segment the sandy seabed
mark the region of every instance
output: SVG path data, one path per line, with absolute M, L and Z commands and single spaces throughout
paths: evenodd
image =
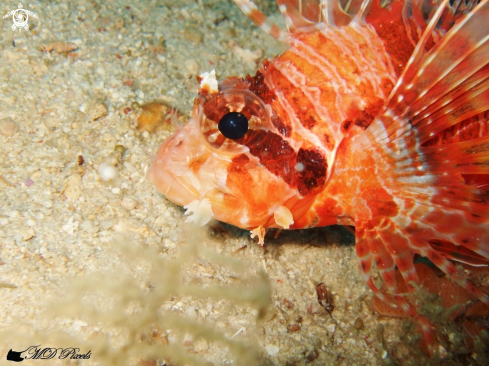
M 224 291 L 222 297 L 188 292 L 169 294 L 150 311 L 171 314 L 198 324 L 205 324 L 226 339 L 249 346 L 257 356 L 256 365 L 372 365 L 381 363 L 375 340 L 376 325 L 381 321 L 392 334 L 398 323 L 394 320 L 376 316 L 369 307 L 371 294 L 358 271 L 352 235 L 340 228 L 282 232 L 278 238 L 268 237 L 264 249 L 255 243 L 247 232 L 216 223 L 189 236 L 193 229 L 185 223 L 184 210 L 166 200 L 144 177 L 154 153 L 171 132 L 167 129 L 154 133 L 137 131 L 138 106 L 157 100 L 178 109 L 183 116 L 189 116 L 198 85 L 193 75 L 215 69 L 219 77 L 254 73 L 261 59 L 279 54 L 284 48 L 249 21 L 231 1 L 75 1 L 28 2 L 22 4 L 39 18 L 29 17 L 30 30 L 12 30 L 12 18 L 0 19 L 0 285 L 0 327 L 4 332 L 0 344 L 0 363 L 11 348 L 19 351 L 40 343 L 41 347 L 67 347 L 67 340 L 83 354 L 104 338 L 104 346 L 92 349 L 90 360 L 79 360 L 77 364 L 104 364 L 175 365 L 175 357 L 157 357 L 135 343 L 179 349 L 196 359 L 219 365 L 242 364 L 242 358 L 225 342 L 199 335 L 197 330 L 174 324 L 156 327 L 138 317 L 145 299 L 155 287 L 162 293 L 174 283 L 205 289 L 219 284 L 227 288 L 258 289 L 244 280 L 266 273 L 272 296 L 264 314 L 259 314 L 260 300 L 236 300 L 237 296 Z M 317 302 L 316 284 L 325 283 L 335 307 L 331 317 Z M 167 271 L 166 283 L 155 283 L 150 274 L 160 264 L 177 262 L 182 258 L 180 270 Z M 119 177 L 108 184 L 101 180 L 97 169 L 103 161 L 116 166 Z M 112 314 L 126 315 L 112 318 L 108 310 L 117 298 L 132 293 L 137 294 Z M 18 8 L 17 1 L 2 1 L 0 15 Z M 227 266 L 219 257 L 244 264 L 245 270 Z M 191 244 L 207 251 L 185 251 Z M 73 278 L 81 280 L 83 290 L 73 284 Z M 76 363 L 54 359 L 50 364 Z M 91 312 L 89 308 L 82 300 L 99 310 Z M 277 10 L 266 4 L 265 9 Z

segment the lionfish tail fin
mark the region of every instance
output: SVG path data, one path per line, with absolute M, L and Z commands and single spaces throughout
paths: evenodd
M 466 275 L 453 264 L 453 260 L 480 266 L 489 265 L 489 21 L 489 0 L 483 0 L 468 10 L 465 2 L 445 0 L 433 13 L 405 69 L 384 106 L 356 144 L 357 153 L 375 162 L 377 181 L 381 184 L 383 194 L 369 199 L 378 201 L 379 207 L 383 207 L 381 214 L 367 219 L 363 217 L 356 220 L 357 250 L 360 266 L 366 278 L 370 278 L 370 268 L 373 260 L 384 283 L 393 294 L 397 293 L 394 276 L 395 268 L 399 269 L 406 283 L 419 283 L 413 263 L 415 253 L 428 258 L 449 277 L 488 305 L 489 297 L 467 279 Z M 453 21 L 445 35 L 429 47 L 435 27 L 439 26 L 448 15 Z M 429 337 L 429 327 L 425 323 L 424 336 Z M 459 10 L 452 8 L 465 6 L 462 16 Z

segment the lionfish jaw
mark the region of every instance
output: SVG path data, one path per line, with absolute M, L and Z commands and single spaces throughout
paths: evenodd
M 191 172 L 188 171 L 187 164 L 185 164 L 186 154 L 185 141 L 188 140 L 188 136 L 192 133 L 192 120 L 185 127 L 177 131 L 162 144 L 155 158 L 151 167 L 148 171 L 148 180 L 155 184 L 157 190 L 163 194 L 171 201 L 179 205 L 185 205 L 200 197 L 198 189 L 193 183 L 196 183 L 191 178 Z
M 171 201 L 192 211 L 196 209 L 205 211 L 213 217 L 225 221 L 231 219 L 226 215 L 230 210 L 226 207 L 232 201 L 237 209 L 239 200 L 230 193 L 226 187 L 226 180 L 227 170 L 226 159 L 220 159 L 206 150 L 205 143 L 202 139 L 197 120 L 192 119 L 182 128 L 174 132 L 161 146 L 147 175 L 148 180 L 153 183 L 158 191 Z M 197 220 L 202 224 L 202 220 Z

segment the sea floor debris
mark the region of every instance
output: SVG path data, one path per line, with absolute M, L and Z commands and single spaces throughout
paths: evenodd
M 84 277 L 90 273 L 124 266 L 122 258 L 108 248 L 116 235 L 129 235 L 134 248 L 153 248 L 166 258 L 175 258 L 184 246 L 184 210 L 165 200 L 145 179 L 145 170 L 161 143 L 172 132 L 166 129 L 146 133 L 138 131 L 136 109 L 154 101 L 173 107 L 187 118 L 196 93 L 191 73 L 216 70 L 220 78 L 230 75 L 244 75 L 255 71 L 258 56 L 271 57 L 282 52 L 285 47 L 259 31 L 231 1 L 163 1 L 136 4 L 115 0 L 105 2 L 84 0 L 43 2 L 34 0 L 25 6 L 38 15 L 38 19 L 30 19 L 30 31 L 12 32 L 10 19 L 2 19 L 0 38 L 0 134 L 0 279 L 1 285 L 0 328 L 19 325 L 18 331 L 39 336 L 63 330 L 64 338 L 51 338 L 51 346 L 62 346 L 68 332 L 74 345 L 110 335 L 104 327 L 67 317 L 48 320 L 39 315 L 42 309 L 67 295 L 61 290 L 69 277 Z M 371 295 L 358 271 L 352 236 L 343 228 L 333 228 L 282 232 L 278 238 L 268 235 L 263 248 L 249 238 L 249 232 L 217 223 L 219 230 L 208 229 L 212 236 L 201 241 L 223 255 L 229 255 L 251 263 L 250 267 L 265 271 L 271 284 L 271 303 L 258 327 L 257 344 L 259 365 L 321 365 L 334 360 L 339 364 L 377 365 L 381 360 L 373 340 L 379 322 L 384 324 L 387 346 L 399 340 L 394 331 L 400 328 L 400 320 L 377 316 L 369 306 Z M 239 329 L 255 323 L 255 315 L 236 310 L 225 298 L 208 309 L 206 302 L 195 302 L 187 297 L 175 297 L 171 302 L 182 317 L 212 320 L 221 331 L 231 326 L 233 340 L 240 343 L 248 333 Z M 239 279 L 223 274 L 219 266 L 197 261 L 186 269 L 190 283 L 234 285 Z M 209 344 L 191 342 L 196 355 L 215 364 L 229 364 L 229 353 Z M 318 303 L 316 285 L 324 283 L 336 307 L 331 315 Z M 96 171 L 105 160 L 118 167 L 119 179 L 103 182 Z M 173 340 L 157 328 L 140 337 L 164 344 Z M 141 279 L 150 272 L 149 266 L 135 263 L 128 270 Z M 18 5 L 8 1 L 0 3 L 0 13 L 5 14 Z M 4 358 L 12 344 L 4 338 L 0 352 Z M 70 47 L 56 49 L 55 44 L 61 40 Z

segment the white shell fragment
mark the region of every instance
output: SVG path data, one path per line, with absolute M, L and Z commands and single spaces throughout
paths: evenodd
M 111 164 L 107 162 L 103 162 L 99 164 L 98 169 L 98 173 L 100 177 L 103 181 L 110 181 L 115 179 L 118 175 L 118 170 Z
M 294 224 L 293 216 L 289 209 L 288 208 L 284 206 L 280 206 L 274 213 L 274 217 L 275 221 L 281 228 L 285 229 L 289 229 L 290 225 Z
M 78 221 L 74 221 L 74 219 L 72 216 L 65 224 L 61 226 L 62 230 L 67 234 L 71 235 L 78 229 L 79 223 Z
M 272 357 L 276 357 L 280 351 L 280 348 L 274 345 L 266 345 L 265 348 L 268 354 Z
M 193 222 L 199 226 L 203 226 L 209 222 L 213 216 L 212 207 L 210 201 L 206 198 L 199 200 L 194 200 L 184 207 L 186 210 L 185 215 L 190 216 L 186 220 L 186 222 Z
M 200 83 L 200 87 L 203 89 L 207 89 L 211 94 L 218 93 L 218 83 L 216 77 L 215 71 L 214 69 L 209 72 L 205 72 L 201 75 L 200 76 L 202 79 Z

